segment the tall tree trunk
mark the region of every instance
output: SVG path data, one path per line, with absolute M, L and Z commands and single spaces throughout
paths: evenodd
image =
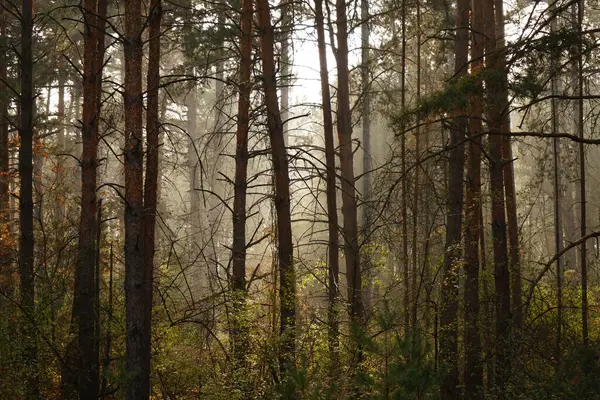
M 401 230 L 402 242 L 403 284 L 404 293 L 403 294 L 403 301 L 404 323 L 406 332 L 408 332 L 410 324 L 410 281 L 409 272 L 408 249 L 408 188 L 407 165 L 406 160 L 407 154 L 405 125 L 402 123 L 401 148 L 401 173 L 403 177 L 402 182 L 401 216 L 402 220 Z M 402 37 L 401 54 L 401 102 L 400 106 L 402 110 L 406 110 L 406 49 L 407 45 L 406 36 L 406 22 L 407 18 L 406 7 L 406 0 L 402 0 L 401 7 L 401 33 Z
M 554 226 L 555 250 L 556 254 L 561 254 L 563 247 L 563 237 L 561 217 L 561 204 L 562 190 L 560 178 L 560 139 L 556 137 L 553 140 L 553 166 L 554 200 Z M 553 97 L 551 101 L 551 130 L 552 134 L 558 133 L 560 129 L 558 115 L 558 101 L 554 96 L 559 95 L 559 66 L 560 55 L 557 50 L 552 56 L 551 61 L 551 94 Z M 557 318 L 556 351 L 555 357 L 558 362 L 561 358 L 562 326 L 563 315 L 562 298 L 562 261 L 562 257 L 558 256 L 556 260 L 557 300 Z M 556 6 L 554 1 L 549 0 L 548 5 L 552 19 L 550 25 L 551 35 L 557 35 L 557 23 Z
M 501 128 L 504 189 L 506 198 L 506 214 L 508 230 L 510 265 L 512 308 L 512 323 L 515 328 L 523 328 L 522 291 L 519 243 L 519 239 L 514 171 L 514 167 L 510 134 L 511 130 L 509 108 L 509 94 L 507 89 L 505 30 L 503 6 L 503 0 L 495 0 L 495 16 L 498 63 L 498 68 L 503 72 L 500 76 L 502 86 L 499 101 L 502 114 L 502 123 Z
M 418 282 L 418 247 L 419 220 L 420 190 L 420 172 L 422 168 L 420 164 L 421 143 L 421 138 L 420 115 L 417 115 L 415 134 L 415 151 L 417 167 L 415 170 L 413 199 L 413 217 L 411 253 L 412 257 L 411 280 L 411 296 L 412 300 L 411 317 L 410 323 L 413 328 L 417 328 L 417 323 L 419 303 L 418 301 L 420 282 Z M 417 27 L 416 42 L 416 66 L 417 70 L 416 83 L 416 103 L 419 104 L 421 97 L 421 12 L 420 2 L 417 2 L 416 7 Z
M 578 147 L 579 154 L 580 204 L 580 238 L 587 236 L 587 218 L 585 162 L 586 162 L 585 151 L 585 146 L 583 142 L 585 129 L 584 123 L 583 72 L 583 32 L 584 0 L 578 0 L 577 5 L 577 32 L 578 36 L 576 61 L 577 75 L 577 117 L 577 134 L 581 140 Z M 588 322 L 588 299 L 587 264 L 587 244 L 584 239 L 580 247 L 580 261 L 582 292 L 582 302 L 581 307 L 583 344 L 587 345 L 589 341 Z
M 292 19 L 293 15 L 292 12 L 293 2 L 288 0 L 281 0 L 281 57 L 280 61 L 281 67 L 280 83 L 281 101 L 281 116 L 284 128 L 284 140 L 287 147 L 289 144 L 288 129 L 288 122 L 290 114 L 290 97 L 289 95 L 292 82 L 291 78 L 292 70 L 292 62 L 290 50 L 290 44 L 292 36 L 293 23 Z
M 481 228 L 480 221 L 481 195 L 481 175 L 482 141 L 480 135 L 483 131 L 482 123 L 483 111 L 483 96 L 475 99 L 469 124 L 471 137 L 468 146 L 465 213 L 466 217 L 464 247 L 465 261 L 464 268 L 466 277 L 465 288 L 465 336 L 464 340 L 465 352 L 465 365 L 464 369 L 465 389 L 465 400 L 483 399 L 483 373 L 480 325 L 479 272 L 480 268 L 479 253 L 479 241 Z M 471 74 L 477 77 L 477 84 L 482 88 L 482 82 L 479 74 L 483 67 L 484 44 L 483 27 L 483 2 L 479 0 L 473 0 L 471 18 L 472 34 L 471 57 Z
M 502 66 L 502 57 L 499 53 L 496 41 L 494 6 L 494 0 L 485 0 L 484 15 L 484 30 L 486 37 L 486 64 L 487 68 L 498 72 L 485 82 L 488 91 L 487 96 L 487 106 L 488 128 L 491 133 L 489 140 L 490 174 L 492 233 L 494 260 L 495 300 L 496 318 L 496 357 L 495 378 L 496 390 L 501 394 L 510 375 L 510 356 L 511 352 L 510 331 L 511 322 L 510 291 L 510 277 L 508 259 L 504 194 L 503 162 L 502 157 L 502 129 L 506 126 L 504 120 L 507 116 L 504 110 L 503 93 L 503 79 L 497 77 L 502 77 L 505 72 Z
M 4 274 L 11 266 L 11 246 L 7 243 L 10 231 L 10 197 L 9 160 L 10 156 L 9 145 L 9 119 L 8 108 L 10 101 L 9 90 L 4 83 L 8 81 L 7 58 L 7 54 L 9 49 L 7 19 L 8 12 L 2 8 L 6 6 L 5 0 L 0 1 L 0 2 L 0 115 L 0 221 L 2 221 L 2 228 L 1 232 L 3 238 L 0 242 L 0 270 L 3 274 L 0 278 L 0 289 L 3 293 L 12 294 L 14 285 L 13 279 L 9 273 Z
M 371 197 L 371 173 L 372 167 L 371 144 L 371 107 L 369 62 L 370 52 L 369 46 L 370 36 L 369 5 L 368 0 L 361 0 L 361 74 L 362 108 L 361 112 L 362 128 L 363 162 L 362 191 L 363 203 L 362 207 L 363 215 L 363 227 L 364 243 L 370 242 L 371 228 L 371 213 L 370 209 Z M 373 305 L 374 277 L 374 271 L 369 260 L 370 254 L 363 255 L 363 262 L 362 267 L 365 272 L 366 279 L 368 280 L 364 295 L 365 311 L 368 313 Z
M 141 323 L 142 327 L 140 344 L 143 351 L 141 355 L 139 367 L 143 373 L 142 377 L 144 396 L 151 392 L 150 387 L 151 337 L 154 271 L 155 239 L 158 190 L 160 133 L 159 102 L 161 43 L 162 0 L 151 0 L 149 14 L 149 28 L 148 32 L 149 42 L 149 55 L 147 77 L 146 144 L 146 168 L 144 186 L 142 224 L 142 257 L 141 274 L 143 278 L 142 285 L 141 302 L 138 306 L 142 309 Z
M 147 275 L 144 267 L 142 221 L 143 215 L 143 169 L 142 122 L 143 104 L 142 81 L 142 45 L 141 0 L 130 0 L 125 3 L 125 20 L 126 30 L 124 39 L 125 63 L 125 78 L 124 103 L 126 144 L 125 146 L 125 277 L 126 313 L 126 369 L 128 374 L 125 395 L 127 400 L 148 399 L 150 394 L 150 372 L 149 368 L 150 350 L 146 337 L 151 332 L 144 332 L 151 310 L 145 307 L 145 295 L 151 282 L 146 281 Z
M 280 345 L 279 360 L 281 375 L 285 376 L 290 369 L 294 367 L 295 349 L 295 331 L 296 311 L 295 276 L 293 258 L 293 248 L 291 224 L 290 195 L 290 183 L 287 157 L 284 140 L 283 129 L 277 94 L 276 73 L 274 59 L 274 30 L 271 24 L 268 0 L 257 0 L 257 11 L 261 35 L 261 54 L 263 74 L 263 81 L 267 111 L 267 122 L 270 140 L 275 186 L 275 204 L 277 219 L 278 244 L 280 315 Z
M 58 154 L 56 160 L 56 180 L 59 190 L 63 191 L 67 190 L 68 186 L 64 181 L 66 176 L 65 171 L 65 156 L 64 154 L 67 149 L 66 142 L 65 95 L 65 73 L 63 69 L 63 64 L 59 62 L 58 81 L 58 97 L 57 112 L 58 122 L 57 145 L 57 150 Z M 64 197 L 56 196 L 55 203 L 55 218 L 59 219 L 65 216 L 66 207 L 65 209 L 66 196 L 62 195 Z
M 78 259 L 75 280 L 75 294 L 73 308 L 73 317 L 78 335 L 78 349 L 73 355 L 78 361 L 77 389 L 80 398 L 97 398 L 99 388 L 99 343 L 96 336 L 100 316 L 96 314 L 97 307 L 96 282 L 96 265 L 95 261 L 97 252 L 96 233 L 98 229 L 97 212 L 98 205 L 96 196 L 97 180 L 97 157 L 99 137 L 100 101 L 104 47 L 104 20 L 106 12 L 106 1 L 86 0 L 84 4 L 84 60 L 82 126 L 83 149 L 81 159 L 81 215 L 80 219 Z
M 352 131 L 349 88 L 348 57 L 348 33 L 346 4 L 345 0 L 336 0 L 337 51 L 336 56 L 338 80 L 337 103 L 337 126 L 339 145 L 339 152 L 341 172 L 342 205 L 344 248 L 344 255 L 346 262 L 346 271 L 348 291 L 348 301 L 350 305 L 350 317 L 353 328 L 362 328 L 363 321 L 362 296 L 361 292 L 362 282 L 359 254 L 357 219 L 357 205 L 354 174 L 352 140 Z M 352 355 L 352 368 L 361 362 L 363 357 L 361 344 L 353 338 L 356 342 L 355 354 Z
M 33 107 L 35 99 L 33 93 L 33 59 L 32 55 L 33 35 L 33 5 L 32 0 L 23 0 L 21 12 L 21 41 L 20 68 L 21 80 L 20 121 L 19 134 L 20 138 L 19 155 L 19 174 L 20 180 L 19 203 L 19 218 L 20 232 L 18 261 L 20 278 L 20 305 L 23 312 L 22 322 L 22 350 L 24 378 L 24 399 L 39 399 L 40 395 L 39 385 L 38 354 L 37 341 L 35 331 L 35 292 L 33 205 L 33 140 L 34 128 Z
M 467 119 L 463 117 L 456 117 L 453 122 L 450 133 L 450 147 L 448 187 L 446 210 L 447 209 L 446 237 L 444 259 L 440 319 L 440 363 L 443 370 L 443 380 L 440 390 L 441 400 L 459 398 L 458 353 L 458 285 L 459 265 L 462 252 L 461 242 L 463 201 L 463 185 L 465 158 L 465 149 L 463 143 L 467 126 Z M 467 73 L 468 50 L 469 0 L 459 0 L 456 11 L 455 68 L 454 80 L 458 80 Z
M 337 379 L 339 372 L 339 312 L 338 308 L 339 290 L 339 251 L 338 218 L 335 160 L 335 151 L 331 99 L 327 61 L 323 11 L 322 6 L 323 0 L 315 0 L 315 15 L 320 65 L 321 88 L 322 94 L 325 153 L 327 171 L 326 176 L 327 211 L 328 219 L 328 343 L 330 358 L 330 373 L 332 379 Z
M 236 140 L 236 158 L 233 209 L 232 277 L 233 298 L 236 315 L 232 334 L 233 352 L 239 367 L 243 367 L 246 349 L 245 331 L 242 325 L 244 320 L 243 314 L 246 291 L 246 205 L 248 154 L 249 119 L 251 87 L 252 51 L 253 7 L 252 0 L 242 0 L 241 31 L 240 44 L 239 89 Z

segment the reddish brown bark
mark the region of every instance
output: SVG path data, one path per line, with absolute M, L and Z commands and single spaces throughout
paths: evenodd
M 339 153 L 341 172 L 342 205 L 344 248 L 344 255 L 346 262 L 346 271 L 351 322 L 356 328 L 362 327 L 362 299 L 361 290 L 362 284 L 359 253 L 357 219 L 357 206 L 352 145 L 352 132 L 349 87 L 348 58 L 348 35 L 346 3 L 344 0 L 336 0 L 337 51 L 336 56 L 338 80 L 337 103 L 337 126 L 339 146 Z M 354 358 L 357 363 L 362 359 L 362 350 L 358 342 Z
M 141 357 L 142 363 L 139 367 L 142 372 L 142 378 L 144 395 L 150 391 L 149 387 L 151 336 L 151 323 L 153 296 L 155 240 L 159 168 L 159 143 L 160 135 L 159 106 L 160 67 L 161 49 L 160 44 L 161 34 L 162 0 L 151 0 L 149 14 L 149 55 L 147 79 L 146 143 L 147 154 L 144 190 L 142 224 L 143 268 L 142 303 L 138 305 L 142 310 L 142 333 L 141 342 L 142 352 Z
M 268 0 L 257 0 L 257 11 L 261 33 L 261 54 L 263 74 L 263 81 L 267 111 L 267 122 L 271 147 L 271 153 L 275 185 L 275 204 L 277 220 L 277 229 L 279 238 L 278 247 L 280 312 L 280 334 L 281 346 L 279 356 L 280 369 L 283 376 L 293 366 L 295 354 L 295 310 L 296 302 L 291 223 L 290 196 L 288 162 L 284 140 L 283 126 L 278 102 L 276 76 L 274 58 L 274 30 L 271 23 L 269 5 Z
M 251 87 L 252 51 L 252 39 L 253 7 L 252 0 L 242 0 L 242 7 L 240 48 L 241 54 L 239 73 L 240 78 L 237 120 L 234 194 L 233 217 L 232 276 L 232 287 L 236 312 L 241 312 L 246 291 L 246 278 L 245 274 L 246 266 L 246 201 L 247 181 L 249 119 Z M 244 318 L 236 314 L 236 322 L 232 333 L 234 349 L 234 354 L 238 363 L 243 361 L 245 350 L 245 342 L 237 322 L 237 318 Z
M 326 168 L 326 188 L 328 223 L 328 341 L 332 376 L 335 377 L 339 368 L 339 320 L 337 306 L 339 295 L 339 249 L 338 220 L 334 138 L 331 99 L 326 52 L 326 47 L 323 11 L 322 6 L 323 0 L 315 0 L 315 18 L 319 53 L 323 114 Z
M 146 281 L 147 274 L 144 267 L 142 226 L 143 206 L 143 176 L 142 119 L 143 107 L 142 84 L 142 43 L 141 0 L 130 0 L 125 3 L 125 25 L 126 29 L 124 37 L 125 67 L 124 105 L 125 119 L 125 272 L 126 320 L 126 362 L 127 378 L 125 395 L 128 400 L 148 399 L 150 392 L 150 383 L 149 368 L 150 350 L 146 337 L 151 332 L 143 332 L 152 311 L 145 306 L 145 293 L 150 290 L 151 282 Z
M 9 90 L 4 84 L 8 80 L 7 67 L 8 40 L 7 17 L 8 13 L 2 8 L 6 5 L 4 0 L 0 2 L 0 221 L 2 221 L 2 230 L 3 238 L 0 244 L 0 289 L 5 293 L 12 294 L 13 290 L 14 284 L 10 270 L 11 266 L 11 246 L 8 242 L 7 235 L 10 231 L 10 208 L 9 193 L 10 189 L 9 168 L 9 141 L 8 106 L 10 101 Z
M 458 284 L 459 264 L 462 253 L 461 241 L 462 237 L 463 185 L 465 158 L 465 150 L 462 144 L 467 126 L 467 120 L 463 117 L 457 117 L 453 122 L 450 132 L 450 145 L 452 149 L 449 156 L 448 188 L 446 209 L 447 214 L 445 250 L 441 299 L 440 322 L 440 364 L 444 371 L 442 384 L 440 388 L 440 396 L 442 400 L 453 400 L 459 398 L 458 351 Z M 454 79 L 459 79 L 467 72 L 468 50 L 469 0 L 458 0 L 456 14 L 455 65 L 455 72 Z
M 518 328 L 523 326 L 522 295 L 522 289 L 519 244 L 519 239 L 514 170 L 511 142 L 510 131 L 511 131 L 509 109 L 509 92 L 508 94 L 506 71 L 502 75 L 502 88 L 500 100 L 502 114 L 502 157 L 504 165 L 503 173 L 506 207 L 507 228 L 509 244 L 510 268 L 511 282 L 512 322 L 514 327 Z M 506 70 L 505 50 L 503 0 L 495 0 L 496 32 L 501 36 L 497 38 L 498 46 L 498 67 L 505 71 Z
M 465 230 L 464 247 L 465 261 L 464 268 L 466 277 L 465 288 L 465 361 L 464 373 L 465 387 L 465 399 L 483 399 L 483 373 L 481 339 L 479 327 L 479 314 L 480 310 L 479 293 L 479 239 L 482 228 L 480 224 L 481 192 L 481 175 L 482 143 L 480 135 L 483 131 L 482 123 L 483 109 L 483 97 L 477 97 L 474 101 L 469 125 L 471 138 L 468 147 L 465 212 Z M 471 18 L 472 34 L 471 57 L 471 73 L 477 77 L 483 67 L 484 44 L 483 27 L 483 4 L 481 0 L 473 0 Z M 476 83 L 481 86 L 482 82 L 479 76 Z
M 511 330 L 510 279 L 507 245 L 506 220 L 504 196 L 504 184 L 502 150 L 502 136 L 497 134 L 490 134 L 489 141 L 491 208 L 494 267 L 496 323 L 496 347 L 495 382 L 497 391 L 502 392 L 510 374 L 510 361 L 511 347 L 510 334 Z M 488 91 L 486 109 L 488 128 L 491 132 L 500 133 L 505 125 L 506 114 L 503 109 L 503 81 L 502 76 L 505 72 L 502 67 L 501 57 L 496 42 L 496 24 L 494 12 L 494 0 L 485 0 L 484 7 L 484 24 L 486 58 L 486 68 L 495 69 L 499 73 L 490 75 L 485 83 Z
M 78 362 L 77 387 L 80 398 L 97 398 L 99 387 L 99 344 L 97 336 L 99 320 L 97 313 L 96 263 L 97 249 L 96 234 L 98 230 L 96 189 L 97 185 L 97 151 L 98 151 L 102 71 L 104 55 L 104 20 L 106 12 L 106 1 L 86 0 L 84 4 L 84 37 L 82 135 L 81 176 L 81 215 L 80 219 L 78 260 L 75 278 L 75 293 L 73 309 L 73 317 L 78 335 L 78 349 L 73 355 Z
M 21 12 L 21 36 L 20 73 L 21 77 L 20 118 L 19 135 L 20 139 L 19 154 L 19 174 L 20 180 L 19 203 L 19 219 L 20 231 L 18 260 L 20 280 L 20 306 L 23 313 L 21 329 L 22 339 L 22 360 L 24 372 L 24 399 L 40 399 L 38 363 L 38 350 L 36 342 L 34 321 L 35 309 L 34 239 L 33 214 L 33 144 L 34 128 L 33 107 L 35 101 L 33 91 L 33 59 L 32 55 L 33 35 L 33 5 L 32 0 L 23 0 Z

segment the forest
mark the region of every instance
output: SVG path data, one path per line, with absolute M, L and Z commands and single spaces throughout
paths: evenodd
M 0 400 L 288 399 L 541 400 L 600 399 L 600 64 L 600 1 L 594 0 L 26 0 L 0 0 Z

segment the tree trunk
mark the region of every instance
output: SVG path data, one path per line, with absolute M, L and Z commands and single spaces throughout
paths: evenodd
M 354 174 L 352 140 L 352 129 L 349 90 L 348 55 L 348 40 L 346 5 L 345 0 L 336 0 L 337 51 L 336 57 L 337 65 L 338 82 L 337 101 L 337 126 L 339 145 L 339 152 L 341 172 L 342 205 L 344 248 L 344 256 L 346 260 L 346 271 L 348 291 L 348 301 L 350 305 L 350 317 L 353 328 L 362 329 L 363 321 L 362 296 L 361 291 L 362 283 L 359 254 L 357 220 L 357 205 Z M 355 352 L 352 356 L 352 368 L 362 361 L 362 347 L 357 338 L 353 338 L 356 347 Z
M 10 101 L 9 90 L 3 82 L 7 82 L 8 78 L 7 62 L 8 42 L 7 12 L 2 8 L 6 5 L 4 0 L 0 1 L 0 118 L 0 220 L 2 223 L 2 228 L 1 232 L 3 238 L 0 242 L 0 290 L 9 295 L 13 293 L 14 283 L 9 271 L 11 268 L 11 246 L 7 243 L 10 231 L 10 189 L 9 166 L 10 151 L 9 150 L 9 119 L 8 108 Z
M 141 320 L 142 326 L 140 342 L 142 350 L 141 361 L 139 367 L 143 373 L 142 378 L 144 394 L 145 396 L 151 392 L 150 385 L 150 361 L 152 314 L 153 296 L 155 240 L 158 189 L 160 132 L 159 105 L 160 70 L 161 48 L 161 30 L 162 4 L 161 0 L 151 0 L 149 14 L 149 28 L 148 32 L 149 42 L 149 55 L 147 77 L 146 144 L 147 153 L 143 200 L 142 229 L 142 257 L 141 274 L 143 278 L 140 308 L 143 313 Z
M 126 315 L 126 364 L 127 378 L 125 396 L 127 400 L 148 399 L 150 394 L 150 349 L 146 337 L 151 332 L 144 332 L 152 310 L 145 308 L 145 295 L 151 283 L 146 281 L 147 276 L 144 266 L 142 222 L 143 214 L 143 168 L 142 123 L 143 103 L 142 80 L 142 45 L 141 0 L 130 0 L 125 3 L 125 20 L 126 30 L 124 39 L 125 63 L 124 109 L 125 117 L 125 275 Z
M 415 169 L 413 203 L 412 235 L 411 252 L 412 257 L 411 280 L 411 296 L 412 300 L 411 317 L 410 323 L 413 328 L 417 327 L 419 303 L 418 301 L 420 282 L 418 282 L 418 250 L 419 218 L 420 194 L 421 190 L 420 186 L 420 172 L 422 168 L 420 164 L 421 148 L 421 138 L 420 115 L 417 115 L 415 134 L 415 162 L 419 165 Z M 421 93 L 421 7 L 418 1 L 416 7 L 417 26 L 416 45 L 416 64 L 417 69 L 416 84 L 416 103 L 420 104 Z
M 584 125 L 583 72 L 583 30 L 584 0 L 578 0 L 577 5 L 577 22 L 576 26 L 578 35 L 576 63 L 577 73 L 577 83 L 576 87 L 578 99 L 577 102 L 577 134 L 581 140 L 578 147 L 579 154 L 580 204 L 580 238 L 587 236 L 587 218 L 585 162 L 586 162 L 585 151 L 585 147 L 583 142 L 585 129 Z M 588 303 L 587 260 L 587 243 L 584 239 L 580 247 L 580 261 L 582 292 L 581 307 L 583 344 L 587 345 L 589 340 L 588 323 Z
M 563 247 L 563 235 L 561 217 L 561 204 L 562 190 L 560 178 L 560 139 L 556 137 L 553 140 L 553 166 L 554 200 L 554 222 L 555 254 L 561 254 Z M 552 55 L 551 62 L 551 95 L 553 96 L 551 103 L 551 130 L 552 134 L 558 133 L 560 128 L 558 114 L 558 99 L 553 97 L 559 94 L 559 77 L 558 79 L 560 55 L 558 51 Z M 556 352 L 555 357 L 558 362 L 561 358 L 562 326 L 563 313 L 562 306 L 562 292 L 563 286 L 562 282 L 563 272 L 562 264 L 563 258 L 559 255 L 556 260 L 557 300 L 557 315 Z M 550 29 L 551 35 L 556 35 L 557 31 L 557 19 L 555 2 L 548 0 L 548 7 L 553 18 L 550 23 Z
M 492 231 L 494 262 L 495 298 L 496 320 L 496 354 L 495 381 L 497 393 L 502 393 L 510 374 L 510 356 L 511 352 L 510 331 L 511 319 L 510 294 L 510 277 L 508 259 L 504 194 L 503 162 L 502 155 L 502 129 L 506 126 L 504 120 L 507 116 L 504 109 L 503 92 L 503 76 L 505 72 L 502 65 L 502 57 L 497 48 L 496 39 L 494 7 L 494 0 L 485 0 L 484 15 L 484 30 L 486 37 L 486 59 L 487 67 L 498 72 L 486 81 L 487 92 L 487 106 L 488 130 L 492 133 L 489 138 L 490 176 Z
M 78 334 L 78 347 L 76 352 L 71 354 L 78 360 L 78 367 L 77 388 L 80 398 L 97 398 L 99 389 L 99 349 L 96 334 L 100 318 L 96 313 L 97 308 L 96 281 L 96 233 L 98 229 L 97 212 L 98 205 L 96 196 L 97 180 L 97 157 L 99 137 L 100 99 L 104 50 L 104 21 L 106 10 L 106 2 L 99 3 L 95 0 L 86 0 L 84 4 L 84 37 L 82 134 L 83 148 L 81 158 L 81 213 L 79 231 L 79 245 L 77 266 L 75 280 L 75 294 L 73 308 L 73 318 Z
M 498 67 L 503 72 L 501 76 L 502 84 L 501 95 L 498 99 L 502 114 L 502 123 L 501 127 L 503 171 L 504 188 L 506 197 L 506 214 L 508 229 L 510 264 L 512 308 L 512 323 L 515 328 L 523 328 L 522 291 L 519 244 L 519 239 L 514 171 L 510 132 L 511 132 L 509 108 L 509 95 L 507 85 L 505 51 L 506 53 L 503 5 L 503 0 L 495 0 L 495 16 L 498 63 Z
M 408 212 L 408 181 L 406 160 L 407 154 L 405 125 L 402 123 L 401 146 L 401 161 L 402 187 L 401 212 L 402 223 L 401 225 L 402 247 L 403 279 L 403 300 L 404 322 L 406 332 L 408 332 L 410 324 L 410 282 L 408 252 Z M 401 102 L 400 106 L 402 110 L 406 109 L 406 35 L 406 22 L 407 18 L 406 7 L 406 0 L 402 0 L 401 9 L 401 17 L 402 21 L 401 26 L 402 41 L 401 50 Z
M 449 174 L 448 180 L 446 237 L 444 258 L 440 320 L 440 364 L 443 371 L 443 381 L 440 389 L 441 399 L 457 399 L 460 392 L 458 370 L 458 321 L 457 317 L 458 309 L 458 285 L 459 265 L 462 252 L 461 243 L 463 199 L 463 183 L 465 159 L 464 139 L 468 121 L 463 117 L 456 117 L 453 122 L 450 133 L 450 141 Z M 467 73 L 468 49 L 469 0 L 459 0 L 456 11 L 455 70 L 454 80 L 458 80 Z
M 21 82 L 20 119 L 19 134 L 20 138 L 19 155 L 19 174 L 20 180 L 19 203 L 19 215 L 20 233 L 18 258 L 20 281 L 20 306 L 23 312 L 22 323 L 22 350 L 24 377 L 24 399 L 39 399 L 40 395 L 39 385 L 38 354 L 37 341 L 35 331 L 35 297 L 34 244 L 33 209 L 33 140 L 34 128 L 33 107 L 35 99 L 33 93 L 33 60 L 32 56 L 33 28 L 33 7 L 32 0 L 23 0 L 21 14 L 21 45 L 20 64 Z
M 277 94 L 276 73 L 274 59 L 274 30 L 271 24 L 268 0 L 257 0 L 257 10 L 261 35 L 261 54 L 263 74 L 263 81 L 267 111 L 267 122 L 270 140 L 275 186 L 275 204 L 277 220 L 278 244 L 280 315 L 280 344 L 279 360 L 281 375 L 285 376 L 294 367 L 295 349 L 295 332 L 296 310 L 295 278 L 293 258 L 293 249 L 291 225 L 290 194 L 290 182 L 288 168 L 288 161 L 285 147 L 282 123 Z
M 248 154 L 249 118 L 251 89 L 252 55 L 253 5 L 251 0 L 242 0 L 240 52 L 238 112 L 236 138 L 236 158 L 233 209 L 234 210 L 233 221 L 232 268 L 231 285 L 233 291 L 232 295 L 235 309 L 234 324 L 232 331 L 233 352 L 239 367 L 243 366 L 246 349 L 245 331 L 243 325 L 244 317 L 243 313 L 246 293 L 246 205 Z
M 480 266 L 479 255 L 479 241 L 481 228 L 480 221 L 481 195 L 481 177 L 482 141 L 480 135 L 483 131 L 482 123 L 483 111 L 483 96 L 475 99 L 469 123 L 471 139 L 468 145 L 465 214 L 465 232 L 464 247 L 465 261 L 464 268 L 466 277 L 465 288 L 465 336 L 464 340 L 465 352 L 465 365 L 464 369 L 465 389 L 465 400 L 483 399 L 483 373 L 481 339 L 479 327 L 480 322 L 479 275 Z M 483 27 L 483 2 L 479 0 L 473 0 L 471 18 L 473 30 L 472 34 L 471 57 L 471 73 L 476 77 L 483 67 L 484 44 Z M 482 87 L 482 82 L 480 76 L 477 81 L 478 86 Z
M 339 313 L 338 307 L 339 291 L 339 248 L 338 225 L 337 194 L 336 184 L 335 153 L 331 99 L 327 62 L 323 12 L 322 7 L 323 0 L 315 0 L 315 15 L 320 65 L 321 88 L 322 94 L 325 153 L 327 171 L 326 176 L 327 211 L 328 221 L 328 343 L 330 359 L 330 372 L 332 380 L 339 376 Z

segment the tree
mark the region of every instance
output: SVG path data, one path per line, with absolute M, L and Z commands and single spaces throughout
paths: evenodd
M 142 123 L 143 103 L 142 80 L 142 43 L 141 0 L 132 0 L 125 3 L 125 34 L 124 38 L 125 70 L 124 104 L 125 122 L 125 264 L 126 326 L 127 333 L 126 344 L 126 367 L 128 376 L 125 394 L 128 400 L 150 398 L 150 350 L 148 337 L 152 332 L 144 330 L 149 324 L 148 320 L 151 316 L 151 309 L 146 308 L 146 292 L 151 289 L 152 282 L 146 280 L 148 276 L 144 266 L 142 218 L 144 213 L 143 206 L 143 150 Z
M 242 6 L 240 48 L 239 89 L 236 140 L 236 157 L 233 209 L 234 213 L 233 218 L 232 269 L 231 285 L 233 292 L 234 307 L 236 307 L 235 323 L 232 333 L 233 350 L 238 366 L 242 367 L 246 349 L 246 344 L 243 329 L 243 304 L 247 289 L 246 284 L 246 203 L 248 156 L 248 142 L 250 118 L 249 114 L 250 108 L 252 57 L 252 39 L 253 7 L 252 0 L 242 0 Z
M 274 30 L 271 24 L 268 0 L 257 0 L 257 9 L 261 38 L 261 54 L 264 92 L 267 111 L 267 124 L 270 141 L 275 190 L 275 203 L 277 222 L 278 242 L 279 284 L 280 316 L 280 341 L 279 360 L 281 375 L 285 376 L 294 367 L 295 345 L 296 301 L 292 235 L 291 224 L 290 197 L 290 183 L 288 161 L 284 140 L 283 127 L 278 101 L 277 92 L 276 73 L 274 59 Z
M 339 252 L 338 219 L 334 139 L 331 98 L 328 73 L 322 0 L 315 0 L 315 18 L 319 53 L 321 86 L 321 93 L 323 108 L 323 118 L 326 167 L 326 185 L 328 229 L 328 341 L 330 364 L 330 373 L 333 379 L 337 377 L 339 366 L 339 318 L 338 314 L 339 286 Z
M 357 215 L 357 205 L 354 172 L 354 165 L 352 143 L 352 128 L 349 89 L 348 54 L 348 32 L 346 2 L 342 0 L 336 0 L 337 48 L 335 52 L 338 78 L 337 103 L 337 127 L 339 146 L 339 154 L 341 173 L 342 207 L 344 247 L 344 255 L 346 262 L 346 271 L 348 291 L 348 300 L 350 307 L 350 321 L 353 326 L 352 329 L 361 329 L 363 324 L 362 283 L 358 238 Z M 353 366 L 358 365 L 362 360 L 363 355 L 360 343 L 356 343 L 355 353 L 352 357 Z
M 441 333 L 440 344 L 440 363 L 443 370 L 443 381 L 440 389 L 441 399 L 454 399 L 459 397 L 458 356 L 458 275 L 459 263 L 462 252 L 461 240 L 462 232 L 463 186 L 465 157 L 464 140 L 467 125 L 467 121 L 465 117 L 460 116 L 453 119 L 450 134 L 450 147 L 448 185 L 448 189 L 446 204 L 446 235 L 442 282 L 440 326 Z M 467 73 L 468 45 L 469 4 L 468 0 L 460 0 L 457 5 L 456 12 L 455 68 L 453 80 L 457 81 Z
M 33 41 L 33 0 L 23 0 L 21 11 L 21 43 L 20 60 L 21 90 L 19 106 L 20 107 L 19 146 L 19 174 L 20 180 L 19 203 L 19 220 L 20 232 L 18 261 L 20 280 L 20 306 L 23 313 L 22 326 L 22 354 L 25 374 L 24 381 L 24 387 L 25 399 L 36 399 L 40 397 L 38 362 L 38 349 L 35 331 L 35 309 L 34 231 L 33 218 L 33 144 L 34 128 L 33 57 L 32 51 Z
M 479 97 L 475 99 L 469 123 L 469 133 L 471 138 L 468 144 L 468 152 L 466 181 L 464 252 L 465 262 L 464 268 L 465 272 L 465 364 L 464 371 L 465 399 L 483 399 L 483 374 L 480 323 L 479 274 L 480 267 L 479 256 L 479 239 L 483 228 L 480 224 L 481 196 L 481 171 L 482 145 L 481 134 L 483 130 L 482 124 L 483 104 L 483 98 Z M 480 76 L 483 66 L 484 47 L 483 24 L 483 1 L 476 0 L 472 2 L 471 19 L 472 32 L 471 37 L 471 73 L 477 80 L 477 85 L 481 88 L 482 82 Z
M 484 11 L 484 30 L 486 37 L 485 45 L 486 55 L 486 67 L 496 74 L 488 74 L 485 82 L 487 89 L 487 97 L 486 112 L 488 121 L 489 137 L 489 147 L 492 235 L 494 263 L 495 299 L 496 321 L 496 359 L 495 378 L 496 390 L 502 392 L 510 374 L 510 356 L 511 352 L 510 331 L 511 322 L 510 289 L 510 277 L 508 259 L 506 229 L 506 219 L 504 197 L 504 185 L 502 151 L 502 129 L 507 127 L 505 119 L 509 117 L 505 109 L 504 92 L 505 73 L 502 62 L 502 48 L 497 46 L 496 23 L 494 12 L 494 1 L 486 0 Z
M 98 247 L 96 236 L 100 223 L 97 219 L 98 202 L 96 197 L 97 181 L 99 130 L 101 105 L 102 73 L 104 58 L 104 29 L 107 7 L 107 1 L 87 0 L 84 4 L 84 14 L 83 105 L 82 128 L 83 150 L 81 158 L 81 213 L 79 231 L 79 250 L 75 280 L 75 292 L 73 308 L 73 318 L 78 336 L 77 352 L 72 355 L 78 363 L 77 390 L 80 398 L 94 398 L 98 396 L 99 384 L 99 339 L 98 334 L 99 317 L 97 313 L 96 262 Z
M 150 4 L 148 29 L 149 43 L 149 54 L 147 80 L 146 142 L 146 166 L 143 199 L 142 230 L 142 261 L 141 266 L 143 279 L 141 289 L 142 302 L 137 306 L 143 309 L 142 325 L 142 363 L 143 395 L 147 398 L 150 392 L 150 360 L 153 296 L 155 241 L 159 168 L 160 125 L 159 106 L 160 71 L 161 49 L 161 34 L 162 0 L 152 0 Z

